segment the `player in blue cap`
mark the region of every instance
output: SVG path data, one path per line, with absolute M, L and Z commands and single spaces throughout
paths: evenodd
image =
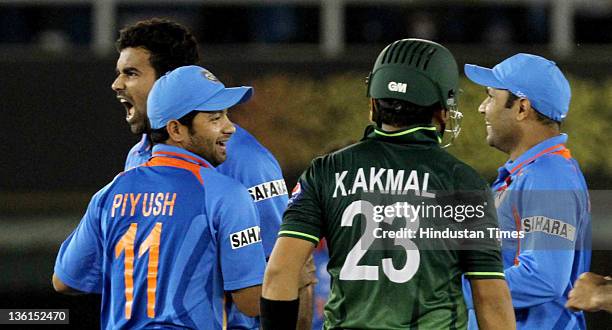
M 146 100 L 153 83 L 167 72 L 181 66 L 197 64 L 200 58 L 196 39 L 186 27 L 171 20 L 154 18 L 137 22 L 122 29 L 116 44 L 119 55 L 117 62 L 117 77 L 111 86 L 126 109 L 126 120 L 133 134 L 142 135 L 141 140 L 129 151 L 125 164 L 126 170 L 144 163 L 150 158 L 152 153 L 150 136 L 147 132 Z M 247 131 L 234 123 L 236 130 L 226 145 L 227 159 L 216 170 L 237 180 L 247 187 L 254 203 L 261 222 L 261 234 L 266 258 L 271 253 L 288 199 L 287 191 L 280 166 L 274 156 Z M 310 268 L 305 268 L 304 281 L 302 285 L 302 306 L 300 310 L 300 329 L 309 329 L 312 310 L 312 284 L 315 280 L 314 272 L 306 272 Z M 230 328 L 251 329 L 259 329 L 258 320 L 241 315 L 228 299 L 228 323 Z
M 488 144 L 509 155 L 509 159 L 498 171 L 498 177 L 491 186 L 495 194 L 500 230 L 520 232 L 520 237 L 502 237 L 502 253 L 505 277 L 510 289 L 517 322 L 517 328 L 528 329 L 582 329 L 586 327 L 583 312 L 574 313 L 565 308 L 568 294 L 579 275 L 589 269 L 591 254 L 591 238 L 589 197 L 585 181 L 578 164 L 566 147 L 567 135 L 560 132 L 560 126 L 568 113 L 571 95 L 569 83 L 554 62 L 539 56 L 528 54 L 517 54 L 496 65 L 491 69 L 469 64 L 465 65 L 465 75 L 474 82 L 486 87 L 487 96 L 478 109 L 485 119 Z M 470 328 L 476 328 L 473 312 L 470 319 Z M 465 294 L 469 295 L 470 290 L 464 290 Z
M 227 117 L 227 108 L 248 100 L 253 92 L 250 87 L 227 88 L 208 71 L 198 66 L 187 66 L 175 70 L 158 79 L 148 97 L 148 114 L 152 127 L 153 155 L 148 162 L 118 175 L 113 181 L 94 195 L 80 224 L 61 246 L 55 265 L 53 283 L 56 290 L 65 293 L 102 293 L 101 327 L 105 329 L 132 328 L 189 328 L 224 329 L 228 326 L 225 311 L 226 296 L 230 296 L 241 311 L 250 316 L 258 315 L 265 260 L 257 214 L 247 190 L 238 182 L 215 171 L 214 166 L 225 160 L 227 142 L 236 129 Z

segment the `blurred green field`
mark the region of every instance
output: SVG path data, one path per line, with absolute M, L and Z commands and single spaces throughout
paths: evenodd
M 298 173 L 306 167 L 312 158 L 334 147 L 346 144 L 361 138 L 363 129 L 368 123 L 368 100 L 365 94 L 365 77 L 359 74 L 347 73 L 320 80 L 311 79 L 300 76 L 279 75 L 260 78 L 253 82 L 256 91 L 254 100 L 233 113 L 234 119 L 256 135 L 277 157 L 286 173 Z M 573 94 L 570 111 L 561 129 L 570 135 L 568 146 L 591 182 L 608 182 L 612 175 L 612 146 L 607 141 L 606 131 L 612 119 L 612 80 L 596 81 L 569 77 Z M 484 96 L 484 89 L 462 77 L 460 84 L 459 108 L 464 114 L 461 135 L 449 151 L 476 168 L 483 176 L 490 180 L 496 175 L 496 169 L 507 160 L 504 154 L 488 146 L 485 141 L 485 131 L 483 117 L 476 111 Z

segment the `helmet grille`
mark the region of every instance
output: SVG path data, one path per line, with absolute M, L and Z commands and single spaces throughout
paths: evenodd
M 411 66 L 426 71 L 430 61 L 438 49 L 435 47 L 425 42 L 417 41 L 412 41 L 400 40 L 393 43 L 387 50 L 383 56 L 381 64 L 399 64 Z

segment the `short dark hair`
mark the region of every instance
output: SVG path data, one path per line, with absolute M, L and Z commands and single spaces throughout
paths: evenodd
M 169 135 L 167 131 L 166 126 L 158 129 L 151 129 L 149 135 L 152 143 L 155 144 L 165 143 L 169 139 Z M 187 126 L 190 134 L 194 134 L 193 127 L 193 121 L 196 116 L 199 112 L 199 111 L 194 110 L 185 115 L 178 120 L 182 125 Z
M 542 124 L 546 126 L 557 126 L 557 128 L 560 128 L 561 123 L 547 117 L 541 113 L 536 109 L 532 107 L 534 110 L 536 114 L 536 119 Z M 511 108 L 516 101 L 520 99 L 520 97 L 509 91 L 508 92 L 508 98 L 505 105 L 505 108 Z
M 375 104 L 373 115 L 373 120 L 378 123 L 382 123 L 398 127 L 403 127 L 412 125 L 423 124 L 428 125 L 432 123 L 434 112 L 443 109 L 439 103 L 439 102 L 429 106 L 420 106 L 407 101 L 395 99 L 374 99 L 373 101 Z
M 157 78 L 159 78 L 167 72 L 175 69 L 181 66 L 198 64 L 199 58 L 199 54 L 196 39 L 186 27 L 178 23 L 166 19 L 156 18 L 143 20 L 120 30 L 120 35 L 116 43 L 116 48 L 118 52 L 126 48 L 133 47 L 142 47 L 146 49 L 150 52 L 150 64 L 155 69 Z
M 542 124 L 546 126 L 555 126 L 560 129 L 561 123 L 559 122 L 549 118 L 542 114 L 536 109 L 534 108 L 536 115 L 536 119 Z
M 506 108 L 511 108 L 516 101 L 520 99 L 521 98 L 508 90 L 508 97 L 504 106 Z

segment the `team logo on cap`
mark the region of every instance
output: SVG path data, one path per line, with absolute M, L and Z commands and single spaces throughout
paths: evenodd
M 388 86 L 389 91 L 397 92 L 406 93 L 407 88 L 407 84 L 405 83 L 390 81 L 392 82 L 389 82 L 387 88 Z
M 202 75 L 209 80 L 210 80 L 214 82 L 219 82 L 218 78 L 211 72 L 205 69 L 202 69 Z
M 517 90 L 513 93 L 517 96 L 523 98 L 527 98 L 527 95 L 521 91 L 519 90 Z

